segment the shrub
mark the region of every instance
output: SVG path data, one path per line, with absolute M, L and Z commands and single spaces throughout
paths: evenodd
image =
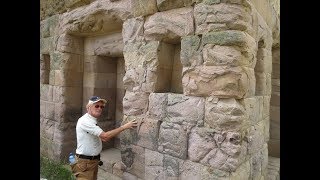
M 56 162 L 47 158 L 43 156 L 40 156 L 40 177 L 49 180 L 75 180 L 75 179 L 71 171 L 61 162 Z

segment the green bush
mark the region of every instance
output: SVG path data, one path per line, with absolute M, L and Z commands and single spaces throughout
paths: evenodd
M 41 156 L 40 157 L 40 177 L 49 180 L 75 180 L 74 176 L 73 176 L 71 171 L 62 163 L 56 162 L 45 157 Z

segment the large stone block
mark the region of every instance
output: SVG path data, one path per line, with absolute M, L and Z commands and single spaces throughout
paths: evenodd
M 180 1 L 172 0 L 157 0 L 157 6 L 159 11 L 166 11 L 172 9 L 176 9 L 188 6 L 190 6 L 195 2 L 198 0 L 178 0 Z
M 193 8 L 191 7 L 185 8 L 176 9 L 163 12 L 158 12 L 152 15 L 147 17 L 144 26 L 144 34 L 147 40 L 155 40 L 167 42 L 172 43 L 180 43 L 180 37 L 182 37 L 194 34 L 193 15 Z
M 52 36 L 53 36 L 57 33 L 59 20 L 59 15 L 54 15 L 52 16 L 47 18 L 40 22 L 40 37 L 42 38 L 46 38 Z
M 135 17 L 137 18 L 132 18 L 128 19 L 123 23 L 122 36 L 124 44 L 130 43 L 134 43 L 140 41 L 142 41 L 144 38 L 143 32 L 144 18 L 142 17 Z
M 259 48 L 257 52 L 257 60 L 255 68 L 256 73 L 257 72 L 262 72 L 271 74 L 272 72 L 272 59 L 271 50 L 270 50 L 263 48 Z
M 179 176 L 179 167 L 182 161 L 181 159 L 170 156 L 165 154 L 164 156 L 163 163 L 165 174 L 165 179 L 172 180 L 178 180 Z
M 254 96 L 256 97 L 248 98 L 244 98 L 242 102 L 243 102 L 246 112 L 247 115 L 250 123 L 248 124 L 253 125 L 255 124 L 263 119 L 263 108 L 264 110 L 263 103 L 264 102 L 263 99 L 264 99 L 263 96 Z
M 268 151 L 266 143 L 263 149 L 262 149 L 258 152 L 252 155 L 249 161 L 251 166 L 249 176 L 250 174 L 250 179 L 260 179 L 264 177 L 266 177 L 267 173 L 268 157 Z
M 137 145 L 147 148 L 151 150 L 157 150 L 158 144 L 158 135 L 159 131 L 160 121 L 159 121 L 152 119 L 146 118 L 141 121 L 140 122 L 138 130 L 138 134 Z
M 70 53 L 62 53 L 58 51 L 55 51 L 51 53 L 50 70 L 63 70 L 70 71 L 83 72 L 83 59 L 81 55 L 74 54 Z
M 219 169 L 224 171 L 231 172 L 235 171 L 240 164 L 245 160 L 247 144 L 242 138 L 241 133 L 235 132 L 218 132 L 211 129 L 205 128 L 194 128 L 191 133 L 188 144 L 188 156 L 192 161 L 199 162 L 204 165 Z
M 271 74 L 267 73 L 257 72 L 255 72 L 256 83 L 255 94 L 257 96 L 262 96 L 271 95 L 272 84 L 271 83 Z
M 163 165 L 164 161 L 164 155 L 156 151 L 152 151 L 147 149 L 145 149 L 145 174 L 144 178 L 147 179 L 164 179 L 164 169 Z
M 53 92 L 54 86 L 53 86 L 46 84 L 40 84 L 40 100 L 49 101 L 53 101 Z
M 169 44 L 152 41 L 153 42 L 144 43 L 126 44 L 124 51 L 126 73 L 123 79 L 125 90 L 135 91 L 139 90 L 145 92 L 166 92 L 170 91 L 171 82 L 172 76 L 171 78 L 173 59 L 175 50 L 174 46 Z
M 130 115 L 134 115 L 134 116 L 143 114 L 147 112 L 148 104 L 149 93 L 138 92 L 134 92 L 126 91 L 126 93 L 123 99 L 123 114 L 128 116 Z
M 229 172 L 222 171 L 218 169 L 214 168 L 190 161 L 191 160 L 187 160 L 182 163 L 181 164 L 179 170 L 180 168 L 180 178 L 186 180 L 204 180 L 223 179 L 228 179 L 228 178 L 230 174 Z
M 233 98 L 240 99 L 245 97 L 249 97 L 253 96 L 254 92 L 254 88 L 255 80 L 253 69 L 249 68 L 239 67 L 215 66 L 201 66 L 190 69 L 188 68 L 183 68 L 183 77 L 182 81 L 184 93 L 186 95 L 203 96 L 207 97 L 209 96 L 213 96 L 221 98 Z
M 180 51 L 181 62 L 183 66 L 183 67 L 187 67 L 192 66 L 192 67 L 202 65 L 203 61 L 201 52 L 202 48 L 201 43 L 201 38 L 198 36 L 186 36 L 181 38 L 181 53 Z
M 83 76 L 83 72 L 70 71 L 58 70 L 54 70 L 54 85 L 57 86 L 65 86 L 80 87 L 83 85 L 83 81 L 82 76 Z
M 125 66 L 126 70 L 129 70 L 135 68 L 141 67 L 151 69 L 153 69 L 158 66 L 159 62 L 158 57 L 158 50 L 160 45 L 160 41 L 153 41 L 145 43 L 143 42 L 138 42 L 134 43 L 126 44 L 123 51 L 124 52 Z
M 117 72 L 117 61 L 114 59 L 109 57 L 99 56 L 93 56 L 85 55 L 84 58 L 84 70 L 82 71 L 89 73 L 112 73 L 116 74 Z
M 195 126 L 203 126 L 205 102 L 205 99 L 201 97 L 197 97 L 187 96 L 179 94 L 175 94 L 171 93 L 173 94 L 168 94 L 167 113 L 167 117 L 166 121 L 183 125 L 188 132 L 189 132 L 192 127 Z
M 54 115 L 54 119 L 59 122 L 77 122 L 78 118 L 81 117 L 82 113 L 81 106 L 75 105 L 76 106 L 72 106 L 72 104 L 59 103 L 55 103 Z
M 56 50 L 60 51 L 61 52 L 76 54 L 81 55 L 83 52 L 83 39 L 80 37 L 73 36 L 68 34 L 62 34 L 58 37 Z
M 40 135 L 42 138 L 46 138 L 48 140 L 52 141 L 54 136 L 55 121 L 45 118 L 40 118 Z
M 167 116 L 167 110 L 166 112 L 168 98 L 168 94 L 166 93 L 150 93 L 149 98 L 149 102 L 148 113 L 147 113 L 149 117 L 157 119 L 162 120 Z
M 181 159 L 185 159 L 187 158 L 187 154 L 188 134 L 186 129 L 181 125 L 173 123 L 167 122 L 163 122 L 160 127 L 158 145 L 158 151 L 165 154 L 169 154 L 170 155 Z
M 266 123 L 263 121 L 261 121 L 256 124 L 248 128 L 246 131 L 245 139 L 247 140 L 248 144 L 248 153 L 250 156 L 256 153 L 263 148 L 264 143 L 265 145 L 265 139 L 264 130 Z
M 132 18 L 130 3 L 126 1 L 114 1 L 114 2 L 107 0 L 102 0 L 98 1 L 95 1 L 86 6 L 81 7 L 68 12 L 63 14 L 61 18 L 60 27 L 60 34 L 67 33 L 79 36 L 85 36 L 94 34 L 95 35 L 101 35 L 106 34 L 112 32 L 117 32 L 121 31 L 122 26 L 122 22 L 128 18 Z
M 232 30 L 246 31 L 250 34 L 253 34 L 252 24 L 252 17 L 248 8 L 240 4 L 228 3 L 215 3 L 211 4 L 207 1 L 196 4 L 194 10 L 195 21 L 196 29 L 196 34 L 205 34 L 209 32 L 215 31 Z
M 84 73 L 83 82 L 83 86 L 85 87 L 94 88 L 111 89 L 116 89 L 116 73 Z
M 244 107 L 238 100 L 232 98 L 220 99 L 210 97 L 206 99 L 205 110 L 205 121 L 204 119 L 205 126 L 221 131 L 222 130 L 240 130 L 249 123 L 248 121 L 248 117 L 246 111 Z
M 50 54 L 53 50 L 54 52 L 55 48 L 54 37 L 49 37 L 45 38 L 41 38 L 40 41 L 40 53 L 43 54 Z
M 131 167 L 126 169 L 128 170 L 127 171 L 136 176 L 139 178 L 144 179 L 145 169 L 145 149 L 141 147 L 133 145 L 132 146 L 133 158 L 133 162 Z
M 132 0 L 131 3 L 132 12 L 135 17 L 141 16 L 145 16 L 148 15 L 153 14 L 158 11 L 157 6 L 157 1 L 155 0 Z
M 123 48 L 124 46 L 122 38 L 122 33 L 120 32 L 114 32 L 116 33 L 105 35 L 97 36 L 93 37 L 89 37 L 84 40 L 84 45 L 85 43 L 84 50 L 84 54 L 89 55 L 101 56 L 114 57 L 122 57 L 123 55 Z
M 243 66 L 251 68 L 254 68 L 256 62 L 255 53 L 257 52 L 253 52 L 249 49 L 240 48 L 236 46 L 223 46 L 210 44 L 206 44 L 203 48 L 203 57 L 204 65 L 209 66 Z
M 203 45 L 207 44 L 211 44 L 225 46 L 235 46 L 242 47 L 242 48 L 250 50 L 250 52 L 256 52 L 257 50 L 257 45 L 256 41 L 253 37 L 246 33 L 242 31 L 234 30 L 224 30 L 226 31 L 212 32 L 203 35 L 202 40 Z

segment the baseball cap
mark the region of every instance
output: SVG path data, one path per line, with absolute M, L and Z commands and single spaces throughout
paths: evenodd
M 94 96 L 90 97 L 88 104 L 92 104 L 97 102 L 100 101 L 102 101 L 105 105 L 107 102 L 107 100 L 103 99 L 98 96 Z

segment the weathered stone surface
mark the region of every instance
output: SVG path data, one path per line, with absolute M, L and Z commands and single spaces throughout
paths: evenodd
M 160 126 L 159 136 L 158 145 L 158 151 L 165 154 L 168 154 L 181 159 L 186 159 L 187 155 L 187 139 L 188 135 L 187 130 L 181 125 L 169 122 L 163 122 Z
M 172 9 L 182 8 L 183 7 L 190 6 L 195 2 L 198 0 L 178 0 L 180 1 L 172 0 L 157 0 L 157 6 L 159 11 L 166 11 Z
M 55 35 L 57 30 L 58 30 L 58 26 L 59 20 L 58 22 L 59 18 L 59 15 L 54 15 L 50 17 L 49 17 L 46 19 L 40 22 L 40 36 L 41 38 L 45 38 L 50 37 Z
M 126 44 L 123 51 L 124 53 L 125 63 L 125 67 L 126 71 L 136 68 L 140 68 L 152 69 L 156 68 L 159 64 L 158 55 L 158 50 L 160 45 L 160 41 L 153 41 L 149 42 L 137 42 L 133 44 Z
M 255 94 L 256 96 L 260 96 L 271 95 L 272 84 L 271 83 L 271 74 L 267 73 L 255 72 L 256 83 Z
M 246 154 L 246 142 L 242 140 L 241 134 L 236 132 L 224 132 L 220 133 L 207 128 L 194 128 L 191 133 L 188 144 L 189 145 L 188 152 L 188 156 L 192 161 L 199 162 L 202 164 L 228 172 L 235 171 L 239 165 L 243 162 Z
M 46 84 L 40 84 L 40 100 L 47 101 L 52 101 L 53 99 L 53 91 L 54 87 L 50 85 Z
M 185 160 L 180 166 L 180 177 L 181 179 L 190 180 L 212 180 L 216 179 L 227 180 L 229 175 L 229 172 L 222 171 L 218 169 L 209 167 L 198 163 L 193 162 L 189 160 Z
M 160 122 L 156 120 L 147 118 L 145 118 L 140 122 L 138 130 L 138 134 L 137 145 L 147 148 L 151 150 L 157 150 L 158 144 L 158 137 Z
M 250 14 L 250 10 L 246 7 L 242 5 L 236 4 L 222 3 L 209 5 L 205 3 L 199 3 L 195 5 L 194 9 L 196 30 L 196 34 L 205 34 L 212 31 L 235 30 L 245 31 L 252 35 L 253 31 L 251 25 L 252 20 Z
M 55 124 L 54 120 L 51 120 L 44 117 L 41 117 L 40 120 L 40 129 L 41 129 L 40 133 L 42 136 L 42 137 L 52 141 L 54 136 L 54 132 Z
M 126 91 L 126 93 L 123 99 L 123 114 L 128 116 L 131 115 L 140 115 L 146 112 L 147 110 L 148 105 L 148 101 L 149 93 L 138 92 L 134 92 Z
M 108 0 L 93 1 L 90 5 L 75 9 L 69 12 L 63 14 L 60 18 L 60 30 L 61 34 L 67 32 L 76 35 L 85 36 L 91 34 L 99 35 L 100 34 L 104 34 L 108 32 L 113 32 L 121 30 L 123 21 L 127 19 L 132 17 L 130 10 L 130 4 L 126 1 L 119 1 L 111 2 Z
M 58 121 L 59 122 L 75 122 L 77 121 L 80 116 L 81 118 L 82 112 L 80 105 L 72 106 L 72 104 L 59 103 L 55 103 L 54 106 L 54 119 Z
M 252 96 L 254 92 L 254 88 L 255 80 L 253 69 L 250 68 L 238 67 L 214 66 L 202 66 L 190 69 L 188 68 L 183 68 L 183 77 L 182 81 L 184 93 L 187 95 L 202 96 L 208 97 L 209 96 L 213 96 L 221 98 L 234 98 L 239 99 Z
M 82 76 L 83 76 L 83 72 L 72 71 L 64 70 L 53 70 L 54 72 L 54 78 L 53 85 L 58 86 L 80 87 L 83 85 L 83 81 Z
M 271 50 L 268 50 L 264 48 L 259 48 L 257 52 L 257 60 L 255 68 L 255 71 L 259 72 L 263 72 L 271 74 L 272 72 L 272 57 Z
M 57 41 L 57 45 L 56 49 L 61 52 L 63 52 L 75 54 L 82 54 L 83 50 L 83 42 L 82 38 L 73 36 L 67 34 L 63 34 L 59 36 Z
M 250 165 L 249 161 L 247 161 L 243 163 L 237 168 L 238 169 L 234 172 L 232 172 L 229 179 L 232 180 L 247 179 L 245 180 L 250 179 Z
M 134 17 L 150 15 L 151 14 L 153 14 L 158 11 L 157 8 L 157 4 L 156 0 L 132 0 L 130 1 L 131 3 L 132 12 L 134 16 Z
M 124 44 L 130 43 L 134 43 L 138 41 L 142 41 L 144 39 L 143 35 L 143 31 L 144 19 L 145 18 L 139 17 L 135 18 L 131 18 L 124 21 L 123 25 L 122 34 Z
M 254 96 L 256 97 L 248 98 L 244 98 L 242 102 L 243 102 L 246 112 L 247 115 L 249 120 L 250 125 L 254 125 L 255 124 L 263 119 L 263 96 Z
M 163 161 L 165 174 L 165 179 L 174 180 L 178 180 L 179 178 L 179 167 L 182 162 L 182 160 L 178 158 L 173 157 L 165 154 L 164 157 Z
M 83 71 L 87 74 L 85 75 L 94 74 L 99 74 L 104 75 L 102 74 L 107 74 L 110 76 L 114 76 L 113 79 L 117 78 L 115 76 L 117 72 L 117 62 L 114 58 L 99 56 L 95 56 L 85 55 L 84 58 L 84 66 Z M 110 77 L 105 77 L 106 79 L 110 79 Z M 110 86 L 103 86 L 106 87 L 110 88 Z M 85 82 L 88 83 L 94 83 L 92 82 Z M 116 86 L 111 86 L 114 87 Z
M 163 120 L 167 115 L 166 106 L 167 108 L 168 97 L 168 93 L 150 93 L 149 97 L 149 101 L 148 114 L 151 118 L 160 119 L 158 120 Z
M 248 147 L 247 152 L 248 150 L 248 155 L 250 155 L 250 156 L 262 149 L 264 144 L 265 144 L 264 129 L 265 124 L 267 124 L 263 121 L 261 121 L 256 124 L 250 127 L 246 130 L 246 134 L 245 139 L 246 139 L 248 143 Z
M 133 158 L 133 162 L 131 167 L 126 169 L 128 170 L 127 171 L 136 176 L 142 179 L 144 179 L 145 169 L 145 149 L 139 146 L 132 145 Z
M 185 129 L 186 129 L 188 133 L 192 127 L 195 126 L 203 126 L 204 114 L 205 99 L 201 97 L 193 97 L 177 94 L 175 94 L 171 93 L 173 94 L 168 94 L 167 113 L 167 117 L 166 121 L 169 122 L 178 124 L 183 125 Z M 184 108 L 187 107 L 189 108 Z
M 219 99 L 210 97 L 206 99 L 205 110 L 205 125 L 213 129 L 215 129 L 219 131 L 224 130 L 241 130 L 243 126 L 245 126 L 249 123 L 245 108 L 244 107 L 238 100 L 231 98 L 230 100 L 229 98 L 225 99 Z
M 145 149 L 145 173 L 144 178 L 147 179 L 164 179 L 164 174 L 163 163 L 164 155 L 156 151 L 152 151 L 147 149 Z
M 68 53 L 64 53 L 57 51 L 55 51 L 51 53 L 50 69 L 53 70 L 67 70 L 79 72 L 83 72 L 83 57 L 77 54 Z
M 220 45 L 229 46 L 236 46 L 251 49 L 255 52 L 257 48 L 257 44 L 254 38 L 248 34 L 242 31 L 232 30 L 225 30 L 227 31 L 212 32 L 204 34 L 202 39 L 203 41 L 203 45 L 208 44 Z
M 269 156 L 268 159 L 268 169 L 267 178 L 265 179 L 274 180 L 280 180 L 280 158 L 276 158 L 276 157 Z
M 270 117 L 270 97 L 272 96 L 268 95 L 270 96 L 263 96 L 263 101 L 262 118 L 264 119 L 268 117 Z
M 203 59 L 204 63 L 203 64 L 207 66 L 225 66 L 225 65 L 234 67 L 235 66 L 245 66 L 250 68 L 254 68 L 255 67 L 256 59 L 254 53 L 256 52 L 251 51 L 251 52 L 239 47 L 235 46 L 224 46 L 209 44 L 208 44 L 203 47 Z
M 266 22 L 261 15 L 262 14 L 257 13 L 257 17 L 258 19 L 259 25 L 257 29 L 257 33 L 256 42 L 258 42 L 259 49 L 260 48 L 264 48 L 268 50 L 271 50 L 273 43 L 272 31 L 269 27 Z
M 131 69 L 126 71 L 126 73 L 123 78 L 123 84 L 124 88 L 128 91 L 137 91 L 144 90 L 144 92 L 152 92 L 155 90 L 156 84 L 156 75 L 155 70 L 147 70 L 143 68 L 138 67 L 138 68 Z
M 123 48 L 124 46 L 121 32 L 117 32 L 115 33 L 102 36 L 98 36 L 87 38 L 85 39 L 85 43 L 84 54 L 89 55 L 103 56 L 114 57 L 122 57 L 123 55 Z
M 181 38 L 181 53 L 180 51 L 181 62 L 183 66 L 184 67 L 193 66 L 197 66 L 202 65 L 203 61 L 201 54 L 201 48 L 202 50 L 201 43 L 201 38 L 198 36 L 187 36 Z
M 141 42 L 133 44 L 129 44 L 125 45 L 124 53 L 125 61 L 126 73 L 123 80 L 124 86 L 127 90 L 133 91 L 154 92 L 165 92 L 170 91 L 171 79 L 172 67 L 175 50 L 174 46 L 166 43 L 161 43 L 158 41 L 153 41 L 145 43 Z
M 171 10 L 164 12 L 159 12 L 147 17 L 144 26 L 144 34 L 146 39 L 153 40 L 157 40 L 167 42 L 175 43 L 180 42 L 180 37 L 194 34 L 193 17 L 193 8 L 189 8 L 184 8 L 176 9 L 171 11 Z
M 41 38 L 40 41 L 40 53 L 43 54 L 51 54 L 49 53 L 55 50 L 55 46 L 54 37 L 48 37 L 46 38 Z
M 252 156 L 249 161 L 250 163 L 251 168 L 250 175 L 250 179 L 261 179 L 262 177 L 266 177 L 267 175 L 268 156 L 267 146 L 266 144 L 264 148 L 258 152 L 252 155 Z

